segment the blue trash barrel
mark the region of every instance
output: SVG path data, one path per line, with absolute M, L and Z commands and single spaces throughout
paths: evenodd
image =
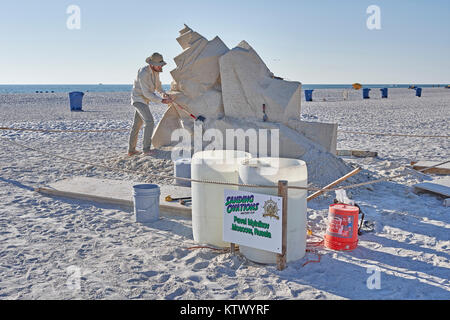
M 416 95 L 417 97 L 421 97 L 422 89 L 423 88 L 416 88 Z
M 305 100 L 308 101 L 312 101 L 312 92 L 315 90 L 305 90 Z
M 372 89 L 368 88 L 363 88 L 363 97 L 364 99 L 368 99 L 370 98 L 369 95 L 369 91 Z
M 83 92 L 70 92 L 69 94 L 70 106 L 70 110 L 73 111 L 82 111 L 82 101 L 84 94 Z
M 380 90 L 382 94 L 382 98 L 388 98 L 388 88 L 381 88 Z

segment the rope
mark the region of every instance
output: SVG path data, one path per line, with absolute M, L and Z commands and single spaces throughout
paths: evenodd
M 220 181 L 202 180 L 187 178 L 177 177 L 159 174 L 155 174 L 138 170 L 134 170 L 113 168 L 105 165 L 92 163 L 91 162 L 79 160 L 58 155 L 43 151 L 39 149 L 24 145 L 11 140 L 0 137 L 0 139 L 7 142 L 26 149 L 34 151 L 41 154 L 60 159 L 100 168 L 112 171 L 134 174 L 138 173 L 157 178 L 169 179 L 201 183 L 222 185 L 252 188 L 269 188 L 273 189 L 279 187 L 275 185 L 265 185 L 243 184 L 224 182 Z M 410 173 L 405 173 L 394 176 L 351 185 L 325 189 L 309 187 L 291 186 L 288 185 L 287 188 L 292 189 L 311 191 L 323 191 L 324 193 L 336 191 L 342 189 L 349 189 L 377 183 L 409 175 Z M 429 169 L 437 167 L 450 162 L 450 160 L 448 160 L 437 164 L 417 171 L 418 172 L 422 172 Z
M 342 130 L 338 130 L 339 133 L 359 134 L 364 135 L 373 135 L 392 136 L 409 137 L 413 137 L 432 138 L 450 138 L 450 136 L 430 135 L 417 135 L 409 134 L 389 133 L 381 133 L 363 132 L 359 132 Z
M 208 249 L 225 253 L 230 251 L 230 249 L 228 248 L 216 248 L 209 246 L 193 246 L 191 247 L 185 248 L 186 250 L 203 249 Z
M 42 132 L 62 133 L 63 132 L 74 132 L 78 133 L 87 132 L 120 132 L 129 131 L 126 129 L 114 129 L 94 130 L 79 130 L 69 129 L 65 130 L 49 129 L 41 129 L 21 128 L 1 127 L 0 126 L 0 130 L 21 131 Z
M 89 130 L 85 130 L 65 129 L 67 130 L 59 129 L 61 130 L 55 129 L 40 129 L 22 128 L 0 127 L 0 130 L 20 131 L 43 132 L 59 133 L 66 132 L 74 132 L 78 133 L 89 132 L 94 132 L 98 133 L 103 132 L 123 132 L 130 131 L 127 129 L 113 129 L 93 130 L 95 129 Z M 411 134 L 389 133 L 381 133 L 365 132 L 361 132 L 342 130 L 338 130 L 339 133 L 357 134 L 364 135 L 375 135 L 390 136 L 411 137 L 434 138 L 450 138 L 450 136 L 436 135 L 415 135 Z M 184 108 L 183 110 L 187 112 Z
M 0 139 L 12 144 L 27 149 L 32 150 L 41 154 L 69 161 L 91 166 L 105 169 L 118 172 L 135 174 L 138 173 L 157 178 L 169 179 L 193 182 L 224 185 L 233 186 L 239 186 L 253 188 L 278 188 L 278 186 L 270 186 L 247 184 L 240 184 L 224 182 L 213 181 L 207 180 L 201 180 L 179 177 L 177 177 L 159 174 L 155 174 L 138 170 L 134 170 L 122 169 L 114 168 L 100 164 L 96 164 L 91 162 L 79 160 L 72 158 L 68 158 L 63 156 L 57 155 L 43 151 L 39 149 L 28 146 L 0 137 Z M 305 190 L 317 191 L 322 189 L 317 188 L 297 187 L 292 186 L 289 188 L 295 188 Z
M 324 242 L 323 238 L 321 241 L 307 241 L 306 246 L 306 252 L 309 253 L 315 254 L 317 256 L 317 260 L 309 260 L 302 264 L 302 268 L 303 267 L 310 263 L 320 263 L 322 255 L 316 250 L 323 246 Z M 311 236 L 316 237 L 318 236 L 312 234 L 312 232 L 311 231 Z
M 302 268 L 303 267 L 310 263 L 320 263 L 321 261 L 321 254 L 319 254 L 316 250 L 310 249 L 306 249 L 306 252 L 316 254 L 317 256 L 317 260 L 309 260 L 302 264 Z

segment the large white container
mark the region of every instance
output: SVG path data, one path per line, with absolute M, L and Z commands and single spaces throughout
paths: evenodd
M 254 158 L 244 162 L 239 167 L 239 183 L 246 184 L 269 185 L 277 186 L 279 180 L 288 180 L 288 186 L 307 186 L 307 168 L 305 162 L 297 159 L 279 158 L 268 158 Z M 306 219 L 307 201 L 307 194 L 306 190 L 302 190 L 288 189 L 287 236 L 287 261 L 293 261 L 301 258 L 305 255 L 306 245 L 307 217 Z M 252 248 L 240 245 L 240 252 L 251 261 L 268 264 L 277 262 L 277 254 L 272 252 Z M 278 188 L 253 188 L 239 187 L 239 190 L 250 191 L 255 193 L 268 194 L 278 196 Z
M 136 222 L 144 223 L 148 223 L 156 221 L 159 219 L 159 205 L 160 189 L 158 185 L 152 184 L 141 184 L 133 186 L 134 211 L 136 220 Z
M 225 189 L 238 189 L 234 186 L 220 185 L 206 183 L 192 182 L 192 226 L 194 241 L 201 243 L 205 243 L 221 247 L 229 246 L 229 243 L 223 241 L 223 201 Z M 241 151 L 229 150 L 209 150 L 195 153 L 191 162 L 191 178 L 197 180 L 202 180 L 219 181 L 233 183 L 238 183 L 238 169 L 239 165 L 242 161 L 251 157 L 249 153 Z

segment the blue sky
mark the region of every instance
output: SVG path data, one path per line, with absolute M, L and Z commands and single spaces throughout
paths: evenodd
M 340 0 L 270 0 L 194 0 L 148 1 L 59 0 L 39 1 L 7 0 L 0 2 L 0 84 L 131 84 L 135 77 L 137 69 L 145 64 L 144 59 L 154 51 L 161 52 L 168 63 L 161 76 L 162 83 L 171 83 L 170 71 L 176 67 L 172 59 L 182 51 L 175 39 L 185 23 L 208 39 L 218 36 L 231 48 L 243 40 L 249 42 L 275 74 L 288 79 L 310 84 L 366 83 L 450 83 L 450 0 Z M 365 26 L 369 15 L 365 12 L 369 5 L 378 5 L 381 10 L 381 30 L 370 30 Z M 66 13 L 68 5 L 78 5 L 81 10 L 81 30 L 69 30 L 65 24 L 70 15 Z

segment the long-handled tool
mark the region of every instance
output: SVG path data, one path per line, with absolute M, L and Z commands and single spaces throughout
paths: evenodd
M 196 120 L 199 120 L 203 122 L 207 119 L 205 117 L 200 115 L 198 116 L 197 117 L 188 111 L 183 107 L 179 104 L 174 101 L 171 102 L 174 103 L 176 105 L 191 117 Z
M 185 197 L 173 198 L 169 195 L 165 197 L 165 201 L 168 202 L 183 200 L 188 200 L 192 198 L 193 197 Z
M 182 205 L 188 205 L 190 202 L 192 205 L 192 199 L 188 199 L 184 200 L 179 200 L 179 203 Z

